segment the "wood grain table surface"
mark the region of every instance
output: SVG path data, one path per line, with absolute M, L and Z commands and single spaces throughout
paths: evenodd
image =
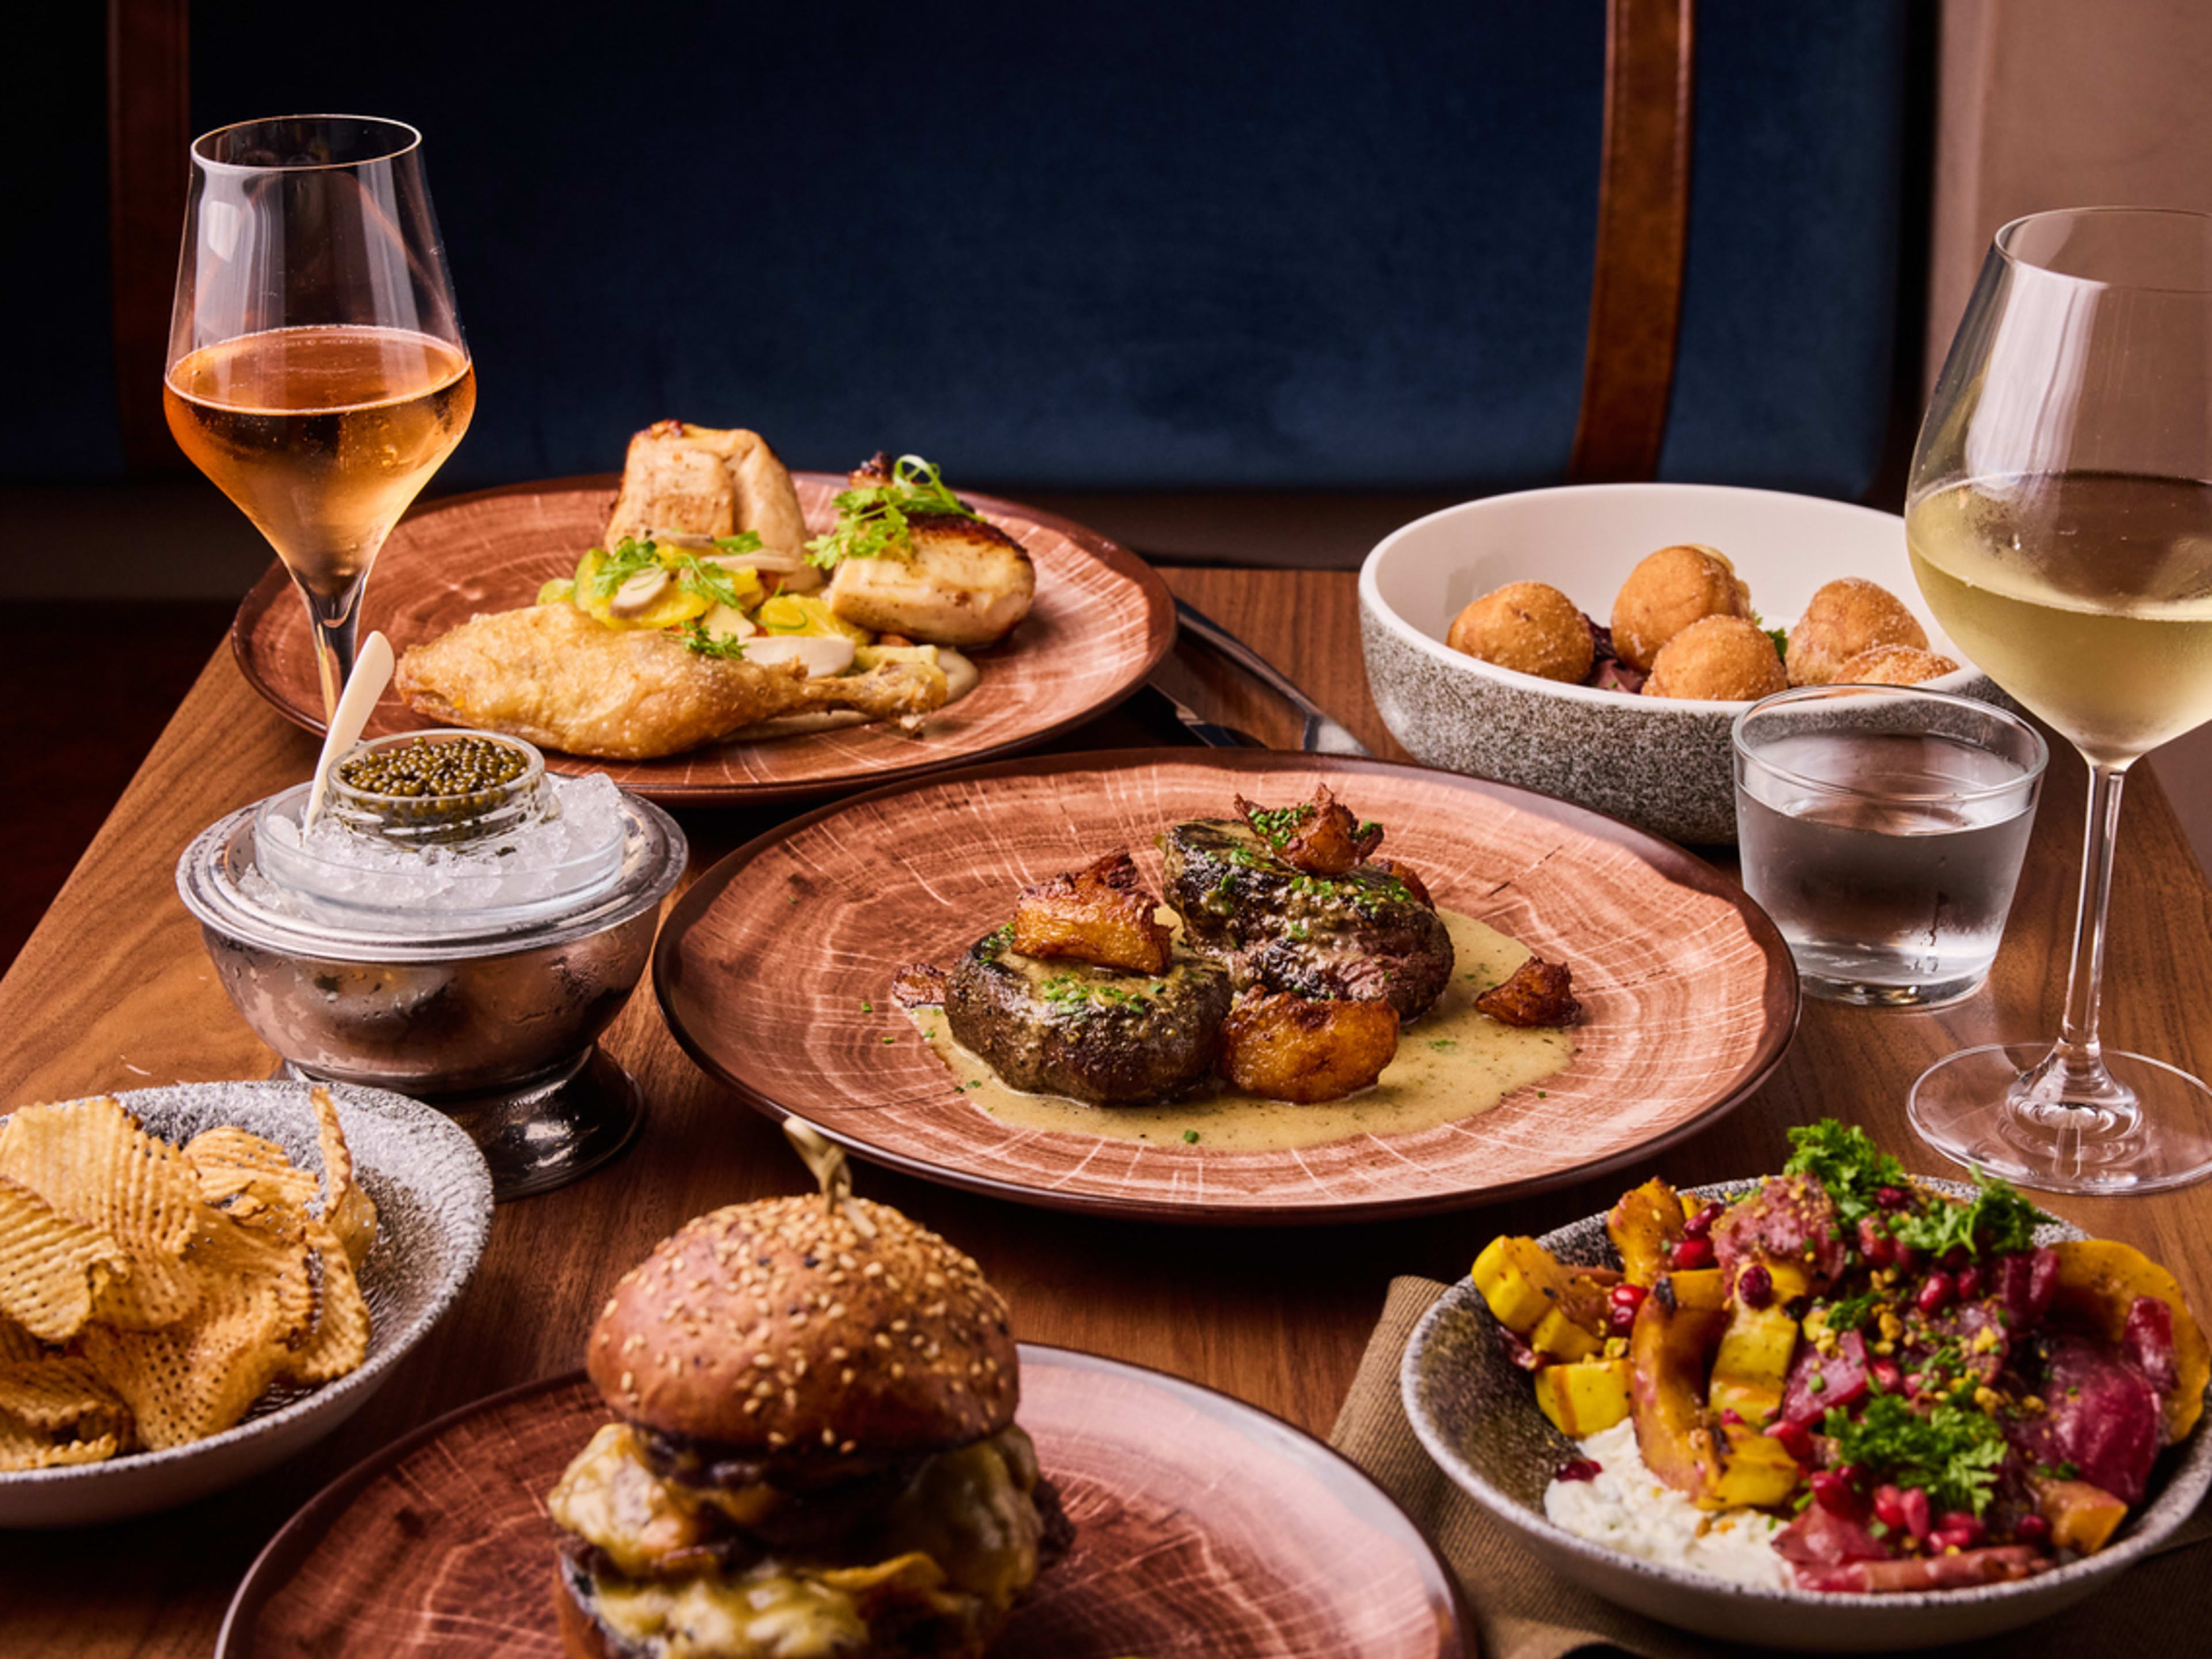
M 207 1655 L 234 1586 L 267 1538 L 314 1492 L 375 1448 L 436 1414 L 516 1382 L 574 1366 L 591 1316 L 613 1279 L 684 1218 L 719 1206 L 808 1184 L 776 1131 L 684 1057 L 642 987 L 605 1039 L 647 1091 L 648 1127 L 623 1160 L 574 1187 L 501 1207 L 479 1271 L 459 1304 L 362 1412 L 330 1439 L 277 1471 L 191 1508 L 102 1528 L 0 1538 L 0 1650 L 15 1658 Z M 1021 1338 L 1110 1355 L 1200 1381 L 1326 1435 L 1394 1273 L 1460 1277 L 1478 1246 L 1501 1229 L 1535 1232 L 1603 1207 L 1643 1170 L 1504 1207 L 1398 1224 L 1213 1231 L 1112 1221 L 999 1203 L 861 1165 L 860 1189 L 904 1208 L 973 1253 L 1011 1300 Z M 247 689 L 225 649 L 211 660 L 7 978 L 0 982 L 0 1103 L 13 1103 L 176 1081 L 266 1076 L 275 1063 L 227 1003 L 173 888 L 173 866 L 185 842 L 214 818 L 306 776 L 316 746 Z M 1796 1044 L 1772 1080 L 1740 1110 L 1664 1158 L 1666 1175 L 1685 1183 L 1742 1176 L 1778 1166 L 1788 1127 L 1830 1114 L 1863 1125 L 1917 1171 L 1948 1172 L 1907 1130 L 1905 1091 L 1919 1069 L 1955 1047 L 2055 1031 L 2061 1006 L 2081 824 L 2082 769 L 2069 756 L 2054 761 L 2012 919 L 1990 988 L 1951 1011 L 1917 1015 L 1808 1002 Z M 2212 894 L 2147 768 L 2129 792 L 2112 906 L 2106 1037 L 2203 1073 L 2212 1068 Z M 1281 666 L 1382 754 L 1398 757 L 1364 689 L 1352 574 L 1170 570 L 1169 583 Z M 2049 1207 L 2094 1231 L 2133 1242 L 2174 1268 L 2199 1309 L 2212 1308 L 2212 1185 L 2151 1200 L 2055 1200 Z M 1296 736 L 1285 714 L 1182 645 L 1164 672 L 1202 712 L 1285 745 Z M 685 811 L 696 872 L 792 811 Z M 1159 711 L 1129 705 L 1054 746 L 1079 750 L 1165 740 Z

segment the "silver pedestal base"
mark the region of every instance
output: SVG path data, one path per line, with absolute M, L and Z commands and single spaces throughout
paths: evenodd
M 643 1097 L 634 1079 L 595 1044 L 580 1054 L 501 1091 L 453 1097 L 414 1096 L 459 1124 L 477 1144 L 489 1164 L 495 1203 L 565 1187 L 599 1169 L 626 1149 L 643 1123 Z M 312 1073 L 285 1060 L 272 1075 L 292 1080 L 322 1081 Z M 414 1093 L 404 1085 L 380 1084 L 403 1093 Z

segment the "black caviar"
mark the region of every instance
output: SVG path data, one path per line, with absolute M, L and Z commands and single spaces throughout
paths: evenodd
M 337 769 L 337 779 L 358 793 L 391 797 L 438 799 L 471 796 L 500 788 L 522 775 L 529 764 L 524 753 L 513 746 L 477 736 L 433 740 L 419 738 L 406 745 L 389 747 L 346 760 Z

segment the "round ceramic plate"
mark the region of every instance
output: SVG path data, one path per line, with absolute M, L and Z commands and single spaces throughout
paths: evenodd
M 1570 1533 L 1545 1517 L 1542 1495 L 1560 1463 L 1576 1455 L 1574 1445 L 1540 1415 L 1526 1371 L 1516 1364 L 1472 1279 L 1456 1284 L 1425 1316 L 1409 1340 L 1401 1376 L 1407 1416 L 1425 1447 L 1454 1483 L 1508 1524 L 1547 1565 L 1594 1591 L 1649 1615 L 1715 1638 L 1793 1650 L 1871 1653 L 1978 1639 L 2022 1627 L 2084 1599 L 2157 1545 L 2191 1514 L 2212 1482 L 2212 1437 L 2201 1426 L 2190 1441 L 2160 1458 L 2148 1499 L 2105 1551 L 2021 1582 L 1931 1593 L 1886 1595 L 1827 1594 L 1747 1586 L 1640 1559 Z M 1577 1265 L 1617 1265 L 1600 1214 L 1565 1226 L 1538 1241 L 1561 1260 Z M 2079 1229 L 2055 1222 L 2038 1231 L 2039 1243 L 2086 1237 Z M 1757 1183 L 1757 1178 L 1691 1189 L 1717 1198 Z M 1919 1178 L 1921 1185 L 1966 1197 L 1975 1190 L 1966 1183 Z
M 735 852 L 697 880 L 671 913 L 655 951 L 654 984 L 672 1030 L 692 1056 L 765 1112 L 800 1115 L 862 1156 L 951 1184 L 1037 1204 L 1196 1223 L 1349 1220 L 1492 1202 L 1627 1164 L 1705 1127 L 1750 1094 L 1780 1060 L 1797 1018 L 1797 981 L 1781 937 L 1740 888 L 1679 848 L 1595 813 L 1504 785 L 1376 761 L 1253 751 L 1144 750 L 1000 763 L 874 793 L 802 817 Z M 892 1000 L 893 976 L 917 959 L 944 964 L 1011 915 L 1017 890 L 1127 846 L 1158 892 L 1157 835 L 1177 819 L 1227 817 L 1237 793 L 1274 805 L 1306 799 L 1324 781 L 1358 814 L 1386 825 L 1385 853 L 1419 871 L 1439 905 L 1481 918 L 1549 959 L 1570 963 L 1584 1012 L 1569 1067 L 1478 1117 L 1408 1133 L 1370 1134 L 1291 1151 L 1240 1152 L 1013 1127 L 989 1115 L 962 1092 Z
M 357 1370 L 321 1388 L 272 1390 L 238 1426 L 189 1445 L 82 1465 L 0 1475 L 0 1527 L 33 1528 L 86 1524 L 169 1508 L 246 1480 L 330 1433 L 367 1401 L 398 1361 L 419 1342 L 459 1295 L 484 1249 L 493 1206 L 483 1156 L 453 1121 L 404 1097 L 380 1090 L 332 1085 L 331 1090 L 362 1186 L 379 1207 L 378 1231 L 358 1276 L 373 1317 L 368 1358 Z M 320 1171 L 317 1133 L 305 1083 L 255 1081 L 190 1084 L 131 1091 L 116 1097 L 150 1133 L 178 1144 L 217 1125 L 234 1125 L 279 1143 L 299 1167 Z
M 1175 633 L 1171 598 L 1151 568 L 1112 542 L 1066 520 L 987 496 L 969 495 L 976 510 L 1025 546 L 1038 568 L 1035 607 L 1004 644 L 973 653 L 983 677 L 973 693 L 930 719 L 918 737 L 866 725 L 764 740 L 738 740 L 647 763 L 601 762 L 549 754 L 548 766 L 570 773 L 605 771 L 621 787 L 665 804 L 767 803 L 920 775 L 1036 744 L 1111 707 L 1139 685 L 1168 650 Z M 572 575 L 581 552 L 602 539 L 617 483 L 609 477 L 517 486 L 445 500 L 404 520 L 380 554 L 367 589 L 362 629 L 385 631 L 397 652 L 437 637 L 477 614 L 530 605 L 544 580 Z M 234 650 L 246 680 L 289 720 L 319 733 L 324 709 L 303 608 L 282 567 L 274 565 L 243 602 L 231 630 Z M 828 529 L 842 478 L 803 472 L 793 478 L 812 527 Z M 366 727 L 368 737 L 436 726 L 387 693 Z
M 995 1659 L 1087 1659 L 1132 1654 L 1232 1659 L 1455 1659 L 1467 1650 L 1449 1577 L 1412 1523 L 1361 1472 L 1317 1442 L 1256 1409 L 1188 1382 L 1097 1357 L 1024 1344 L 1019 1416 L 1077 1530 L 1072 1553 L 1045 1574 L 992 1650 Z M 269 1544 L 240 1586 L 218 1639 L 218 1659 L 261 1659 L 311 1652 L 324 1659 L 459 1659 L 495 1651 L 509 1659 L 557 1659 L 562 1651 L 551 1600 L 556 1534 L 543 1498 L 608 1413 L 601 1396 L 578 1373 L 513 1389 L 444 1418 L 382 1451 L 313 1499 Z

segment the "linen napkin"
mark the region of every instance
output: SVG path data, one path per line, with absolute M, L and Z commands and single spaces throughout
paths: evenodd
M 1384 1310 L 1330 1437 L 1332 1444 L 1386 1490 L 1430 1538 L 1456 1578 L 1473 1624 L 1480 1659 L 1594 1659 L 1613 1653 L 1661 1659 L 1751 1654 L 1755 1650 L 1674 1629 L 1607 1601 L 1547 1569 L 1521 1546 L 1512 1530 L 1460 1490 L 1433 1463 L 1412 1431 L 1403 1408 L 1398 1376 L 1404 1350 L 1415 1325 L 1447 1287 L 1428 1279 L 1401 1276 L 1392 1282 Z M 2152 1554 L 2125 1572 L 2113 1585 L 2072 1610 L 2008 1637 L 1946 1650 L 1961 1659 L 2043 1659 L 2099 1655 L 2212 1654 L 2212 1558 L 2191 1547 L 2212 1540 L 2212 1504 L 2206 1504 Z

